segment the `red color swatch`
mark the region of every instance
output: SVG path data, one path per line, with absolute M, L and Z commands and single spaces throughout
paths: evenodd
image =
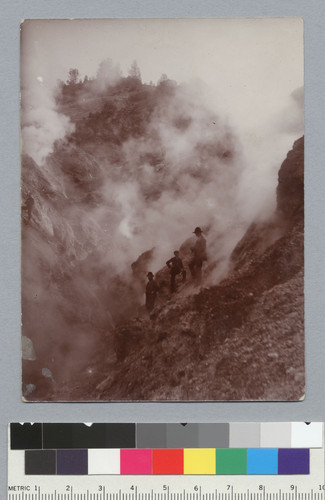
M 184 474 L 184 456 L 183 449 L 153 449 L 153 474 L 170 474 L 168 475 L 177 474 Z

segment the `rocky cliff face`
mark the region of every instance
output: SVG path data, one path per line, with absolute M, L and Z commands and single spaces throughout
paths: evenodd
M 297 141 L 280 168 L 276 211 L 268 222 L 252 224 L 245 233 L 249 221 L 242 214 L 238 185 L 245 168 L 240 142 L 228 124 L 215 115 L 194 89 L 165 79 L 156 85 L 143 85 L 138 78 L 121 77 L 100 90 L 95 80 L 62 83 L 57 96 L 58 110 L 73 122 L 74 131 L 54 144 L 53 150 L 40 165 L 27 156 L 22 157 L 22 288 L 23 332 L 23 395 L 30 400 L 165 400 L 298 399 L 304 394 L 303 304 L 303 139 Z M 170 275 L 164 263 L 178 246 L 186 269 L 191 258 L 192 238 L 186 239 L 197 225 L 202 225 L 208 244 L 208 261 L 204 263 L 202 285 L 198 286 L 188 277 L 185 283 L 178 281 L 177 292 L 171 295 L 169 287 Z M 149 316 L 143 304 L 146 274 L 153 270 L 160 289 L 155 308 Z
M 242 167 L 239 142 L 229 126 L 216 116 L 200 97 L 197 89 L 165 79 L 157 84 L 143 84 L 138 77 L 124 77 L 120 75 L 102 88 L 96 78 L 90 80 L 61 82 L 57 96 L 57 110 L 66 123 L 71 122 L 66 135 L 46 148 L 51 152 L 44 159 L 39 150 L 38 140 L 43 131 L 42 124 L 25 150 L 34 155 L 35 161 L 28 155 L 22 156 L 22 301 L 24 345 L 33 347 L 23 352 L 23 393 L 26 398 L 37 400 L 65 397 L 64 387 L 68 387 L 74 374 L 83 380 L 93 373 L 88 367 L 96 359 L 97 370 L 107 373 L 107 356 L 115 371 L 116 355 L 112 344 L 120 352 L 115 334 L 116 327 L 143 315 L 143 293 L 147 270 L 161 268 L 171 247 L 178 246 L 202 219 L 209 225 L 216 221 L 215 209 L 221 221 L 236 193 L 236 180 Z M 167 284 L 161 296 L 162 304 L 168 301 L 168 274 L 164 269 L 160 274 Z M 91 389 L 82 396 L 91 400 L 97 392 Z
M 266 224 L 253 224 L 235 248 L 232 255 L 232 268 L 227 277 L 216 286 L 195 289 L 191 283 L 180 284 L 177 293 L 171 297 L 168 293 L 168 273 L 165 268 L 156 275 L 161 288 L 160 298 L 150 318 L 140 314 L 116 329 L 114 345 L 118 362 L 91 363 L 91 375 L 83 374 L 82 389 L 76 379 L 72 384 L 73 390 L 60 392 L 63 399 L 88 399 L 90 394 L 97 400 L 286 400 L 297 400 L 304 397 L 304 221 L 303 217 L 304 195 L 303 173 L 304 157 L 303 137 L 295 143 L 280 169 L 277 193 L 277 210 Z
M 23 337 L 29 339 L 33 342 L 35 353 L 34 359 L 23 355 L 23 394 L 27 397 L 32 394 L 41 399 L 52 393 L 55 384 L 67 379 L 69 375 L 68 360 L 73 358 L 76 368 L 87 366 L 88 356 L 95 355 L 94 343 L 100 344 L 102 333 L 111 325 L 111 319 L 105 306 L 106 300 L 105 276 L 98 270 L 96 258 L 96 238 L 90 221 L 78 219 L 79 206 L 75 205 L 74 217 L 67 216 L 71 208 L 72 190 L 77 189 L 74 181 L 64 175 L 58 162 L 54 165 L 41 168 L 29 157 L 25 156 L 22 160 L 22 288 Z M 44 377 L 42 372 L 51 373 L 51 377 Z M 92 266 L 88 264 L 92 256 Z
M 304 164 L 303 160 L 304 152 L 304 136 L 294 143 L 293 148 L 288 154 L 279 171 L 277 193 L 277 205 L 278 211 L 284 218 L 288 224 L 293 225 L 302 221 L 304 216 Z

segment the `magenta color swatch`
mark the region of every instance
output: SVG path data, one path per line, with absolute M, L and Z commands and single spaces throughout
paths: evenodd
M 125 475 L 136 474 L 146 474 L 144 475 L 152 474 L 152 449 L 120 449 L 120 473 Z

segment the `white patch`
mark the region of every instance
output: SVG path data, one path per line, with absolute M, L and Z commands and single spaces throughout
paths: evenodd
M 118 229 L 120 233 L 128 238 L 130 238 L 132 237 L 132 233 L 130 228 L 128 219 L 126 218 L 124 219 L 123 219 L 119 225 Z

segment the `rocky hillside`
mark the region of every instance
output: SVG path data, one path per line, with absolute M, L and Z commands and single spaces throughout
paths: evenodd
M 303 138 L 296 142 L 280 169 L 276 211 L 268 222 L 251 224 L 251 215 L 242 216 L 240 184 L 246 166 L 240 142 L 230 125 L 212 112 L 196 86 L 175 83 L 164 76 L 155 84 L 143 84 L 136 64 L 128 77 L 123 77 L 107 60 L 104 73 L 111 76 L 80 80 L 77 70 L 70 70 L 68 81 L 57 86 L 55 118 L 69 124 L 67 135 L 56 142 L 44 161 L 22 155 L 22 275 L 23 395 L 28 400 L 155 400 L 300 399 L 304 391 L 303 297 Z M 208 260 L 204 265 L 201 287 L 192 282 L 189 272 L 185 283 L 177 283 L 177 292 L 171 295 L 169 287 L 170 275 L 165 263 L 177 248 L 188 272 L 194 226 L 202 226 L 208 245 Z M 152 270 L 160 288 L 155 308 L 149 316 L 144 305 L 145 274 Z
M 71 70 L 67 83 L 61 82 L 57 88 L 55 118 L 69 124 L 67 135 L 54 143 L 50 153 L 41 162 L 37 138 L 44 133 L 40 124 L 24 149 L 34 154 L 34 159 L 26 154 L 22 155 L 22 275 L 23 393 L 25 398 L 48 399 L 58 387 L 69 386 L 71 377 L 87 369 L 91 359 L 108 350 L 110 359 L 115 360 L 114 344 L 114 327 L 137 315 L 141 309 L 147 266 L 155 265 L 155 269 L 165 261 L 164 248 L 157 254 L 157 242 L 162 233 L 165 246 L 177 246 L 192 231 L 193 217 L 200 217 L 198 209 L 217 181 L 227 188 L 227 196 L 219 196 L 219 211 L 233 192 L 234 180 L 238 173 L 237 143 L 227 124 L 222 124 L 191 88 L 162 77 L 156 85 L 142 83 L 136 64 L 128 77 L 123 77 L 108 59 L 95 78 L 80 80 L 76 70 Z M 144 260 L 138 259 L 141 254 L 149 256 Z
M 170 297 L 166 289 L 166 270 L 157 274 L 161 289 L 160 299 L 150 318 L 139 315 L 116 329 L 114 346 L 118 362 L 107 358 L 93 360 L 86 371 L 72 382 L 73 390 L 58 392 L 65 399 L 87 399 L 91 394 L 95 400 L 296 400 L 304 398 L 304 222 L 303 218 L 304 196 L 303 170 L 304 160 L 304 141 L 302 137 L 295 144 L 280 168 L 277 192 L 277 210 L 267 223 L 252 225 L 232 252 L 232 269 L 227 278 L 217 285 L 195 291 L 190 284 L 180 285 L 177 294 Z

